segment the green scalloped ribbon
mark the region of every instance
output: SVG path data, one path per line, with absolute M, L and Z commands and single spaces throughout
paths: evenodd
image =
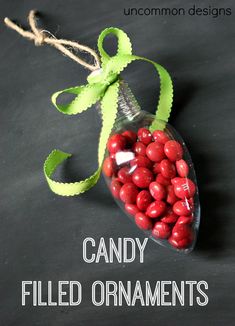
M 160 79 L 160 93 L 156 112 L 155 119 L 150 127 L 151 131 L 164 128 L 158 120 L 167 122 L 170 115 L 173 98 L 173 87 L 170 75 L 162 66 L 155 62 L 145 58 L 134 55 L 132 55 L 132 46 L 129 37 L 120 29 L 111 27 L 102 31 L 98 39 L 98 47 L 102 63 L 101 69 L 90 74 L 87 79 L 88 83 L 87 85 L 72 87 L 55 93 L 52 97 L 52 101 L 56 108 L 64 114 L 70 115 L 82 113 L 99 101 L 101 105 L 102 126 L 99 140 L 98 151 L 98 168 L 89 178 L 77 182 L 69 183 L 57 182 L 51 178 L 58 165 L 72 155 L 58 150 L 53 150 L 47 158 L 44 164 L 44 173 L 50 189 L 56 194 L 64 196 L 71 196 L 78 195 L 88 190 L 96 184 L 99 179 L 102 169 L 102 165 L 105 153 L 106 144 L 115 122 L 118 106 L 118 97 L 120 82 L 120 73 L 132 62 L 138 60 L 144 61 L 152 64 L 156 69 Z M 114 34 L 117 38 L 118 45 L 116 55 L 110 57 L 104 49 L 103 44 L 104 38 L 110 34 Z M 75 94 L 74 100 L 66 104 L 58 104 L 57 99 L 63 93 Z

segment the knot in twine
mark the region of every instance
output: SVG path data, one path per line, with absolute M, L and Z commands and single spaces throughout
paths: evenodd
M 28 20 L 31 30 L 31 31 L 24 30 L 24 29 L 16 24 L 6 17 L 4 20 L 5 24 L 10 28 L 14 30 L 22 36 L 30 40 L 34 41 L 36 46 L 40 46 L 46 44 L 50 45 L 56 48 L 69 58 L 80 64 L 89 70 L 94 71 L 100 68 L 100 62 L 99 57 L 94 50 L 86 46 L 73 41 L 62 39 L 57 39 L 53 34 L 48 31 L 39 29 L 36 22 L 36 10 L 31 10 L 28 16 Z M 75 50 L 79 50 L 80 52 L 87 53 L 92 56 L 94 63 L 92 64 L 88 63 L 72 52 L 71 49 Z
M 45 37 L 46 37 L 43 32 L 35 38 L 34 42 L 36 46 L 41 46 L 44 42 Z

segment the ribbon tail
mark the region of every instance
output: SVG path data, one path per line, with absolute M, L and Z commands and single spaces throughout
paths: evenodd
M 51 177 L 56 169 L 63 161 L 72 156 L 71 154 L 66 153 L 59 150 L 53 150 L 49 155 L 46 160 L 44 164 L 44 174 L 51 190 L 55 193 L 62 196 L 72 196 L 77 195 L 84 192 L 88 190 L 95 185 L 99 178 L 101 172 L 101 168 L 98 168 L 93 175 L 86 179 L 78 182 L 70 183 L 66 183 L 54 181 Z
M 52 191 L 57 194 L 63 196 L 71 196 L 78 195 L 88 190 L 94 186 L 99 179 L 102 169 L 102 165 L 104 157 L 106 146 L 107 141 L 113 127 L 114 122 L 116 117 L 118 104 L 117 103 L 118 96 L 119 82 L 117 81 L 108 88 L 103 98 L 101 103 L 102 121 L 102 128 L 99 142 L 98 153 L 98 169 L 88 178 L 84 180 L 72 183 L 65 183 L 54 181 L 52 178 L 52 176 L 57 167 L 65 160 L 72 156 L 70 154 L 66 153 L 59 150 L 55 150 L 50 153 L 46 160 L 44 164 L 44 173 L 49 186 Z
M 167 70 L 160 65 L 152 61 L 150 61 L 155 67 L 157 70 L 159 75 L 160 81 L 160 92 L 158 104 L 157 109 L 155 116 L 156 118 L 152 123 L 150 127 L 151 132 L 157 129 L 161 130 L 165 128 L 165 125 L 169 118 L 170 117 L 171 109 L 173 101 L 173 86 L 171 78 Z
M 168 120 L 170 116 L 173 100 L 173 84 L 170 76 L 166 69 L 159 64 L 153 61 L 146 58 L 132 55 L 132 57 L 131 55 L 132 61 L 137 60 L 145 61 L 152 64 L 154 66 L 158 73 L 160 81 L 160 91 L 158 103 L 157 108 L 155 115 L 155 119 L 152 123 L 149 129 L 152 133 L 155 130 L 163 130 L 165 127 L 165 125 Z M 126 60 L 129 64 L 129 56 L 127 56 Z

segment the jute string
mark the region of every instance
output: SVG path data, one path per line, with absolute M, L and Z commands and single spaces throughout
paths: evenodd
M 52 34 L 46 30 L 42 30 L 37 27 L 36 18 L 36 10 L 31 10 L 28 15 L 28 19 L 31 31 L 25 30 L 16 24 L 6 17 L 4 20 L 5 24 L 10 28 L 14 30 L 22 36 L 30 40 L 34 41 L 35 45 L 38 46 L 45 44 L 51 45 L 76 62 L 83 66 L 92 71 L 96 70 L 100 68 L 100 61 L 98 56 L 96 52 L 87 46 L 78 43 L 73 41 L 62 39 L 58 39 Z M 82 52 L 90 54 L 93 57 L 94 63 L 90 64 L 85 61 L 73 53 L 69 48 L 76 49 Z

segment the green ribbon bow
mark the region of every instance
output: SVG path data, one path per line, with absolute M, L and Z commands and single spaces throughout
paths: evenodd
M 63 183 L 54 181 L 51 177 L 58 165 L 72 155 L 58 150 L 53 150 L 47 158 L 44 164 L 44 173 L 50 188 L 54 193 L 64 196 L 72 196 L 77 195 L 86 191 L 95 185 L 99 178 L 102 170 L 102 166 L 107 142 L 114 125 L 116 117 L 118 105 L 118 98 L 120 79 L 120 73 L 124 70 L 127 65 L 136 60 L 140 60 L 148 62 L 154 65 L 160 78 L 160 94 L 156 113 L 156 117 L 151 126 L 151 131 L 159 129 L 157 120 L 168 121 L 171 109 L 173 97 L 173 85 L 169 74 L 162 66 L 148 59 L 138 56 L 132 55 L 132 45 L 126 33 L 119 29 L 110 27 L 101 32 L 98 39 L 98 47 L 100 54 L 102 63 L 102 67 L 99 71 L 88 76 L 88 85 L 72 87 L 55 93 L 52 97 L 52 102 L 59 111 L 65 114 L 71 115 L 80 113 L 86 110 L 99 101 L 101 102 L 102 126 L 99 142 L 98 151 L 98 169 L 88 178 L 79 182 L 69 183 Z M 113 34 L 117 37 L 118 43 L 118 49 L 116 55 L 110 57 L 103 48 L 103 44 L 104 38 L 109 34 Z M 69 93 L 77 95 L 71 103 L 64 105 L 57 104 L 57 97 L 63 93 Z

